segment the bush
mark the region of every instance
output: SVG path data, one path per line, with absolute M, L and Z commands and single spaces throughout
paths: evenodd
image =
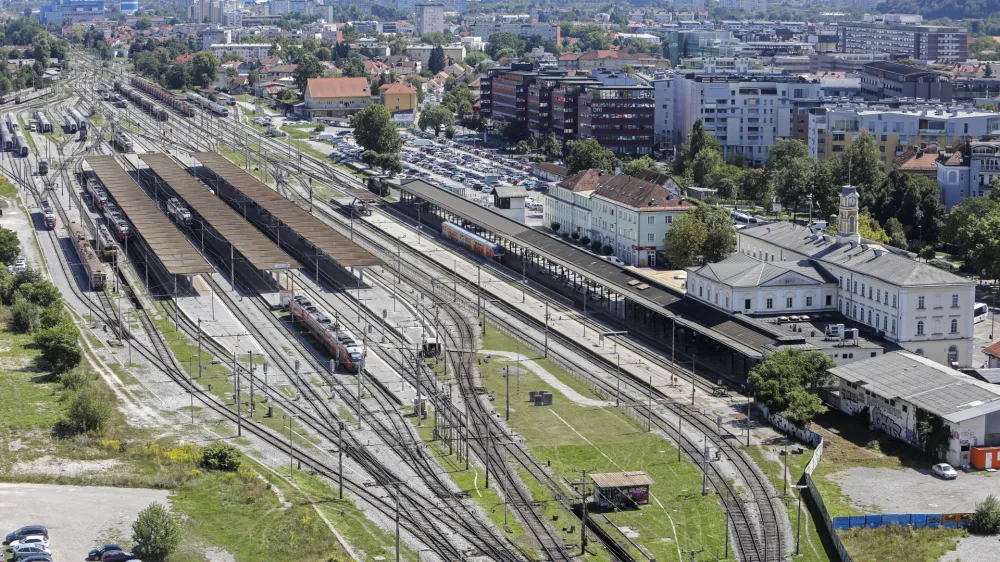
M 561 226 L 561 224 L 557 222 L 553 222 L 549 225 L 553 231 L 554 232 L 558 232 Z
M 86 373 L 78 371 L 69 371 L 71 372 L 66 372 L 59 376 L 59 382 L 67 391 L 76 392 L 81 390 L 90 383 L 93 378 L 92 376 Z
M 580 234 L 577 232 L 572 232 L 571 235 L 570 235 L 573 240 L 577 240 L 580 238 Z
M 870 450 L 874 452 L 881 452 L 880 442 L 876 438 L 866 443 L 865 448 Z
M 319 124 L 314 127 L 313 131 L 316 133 L 320 133 L 324 132 L 326 128 L 326 124 Z
M 983 501 L 977 503 L 969 525 L 970 531 L 976 534 L 995 534 L 1000 533 L 1000 501 L 993 494 L 989 494 Z
M 600 251 L 602 246 L 601 242 L 599 240 L 595 240 L 590 243 L 591 250 L 596 253 Z
M 567 233 L 563 233 L 560 235 L 562 239 L 567 240 L 569 239 L 569 234 Z
M 179 527 L 174 517 L 164 505 L 154 502 L 141 511 L 132 526 L 132 539 L 138 546 L 135 553 L 144 560 L 155 562 L 163 562 L 178 546 L 181 539 Z
M 68 425 L 79 432 L 97 432 L 104 428 L 112 418 L 114 406 L 110 399 L 104 395 L 92 385 L 87 384 L 71 398 L 70 404 L 66 416 Z
M 11 309 L 11 327 L 12 331 L 20 333 L 33 333 L 39 329 L 41 325 L 42 308 L 37 305 L 22 297 L 18 294 Z
M 79 345 L 79 332 L 75 325 L 67 319 L 54 327 L 41 330 L 35 334 L 34 343 L 43 350 L 40 358 L 43 365 L 55 373 L 64 373 L 76 367 L 82 361 L 82 351 Z
M 586 245 L 590 244 L 590 238 L 587 236 L 582 236 L 579 241 L 582 245 Z
M 605 256 L 609 256 L 613 254 L 614 250 L 612 246 L 610 245 L 604 245 L 602 248 L 602 252 Z
M 241 455 L 238 449 L 234 446 L 228 443 L 222 442 L 215 442 L 208 446 L 203 450 L 199 465 L 210 470 L 218 470 L 228 472 L 237 472 L 241 464 Z

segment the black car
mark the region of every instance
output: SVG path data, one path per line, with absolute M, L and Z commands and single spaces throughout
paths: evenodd
M 120 550 L 115 551 L 109 551 L 104 553 L 101 560 L 103 562 L 127 562 L 138 558 L 133 553 Z
M 124 551 L 123 547 L 117 544 L 110 543 L 95 548 L 89 552 L 86 558 L 87 561 L 101 561 L 103 556 L 106 552 L 117 551 Z
M 47 528 L 41 525 L 29 525 L 7 534 L 2 544 L 7 545 L 14 541 L 22 539 L 30 535 L 40 535 L 48 539 L 49 535 Z
M 33 555 L 28 557 L 21 560 L 20 562 L 52 562 L 52 558 L 47 555 Z

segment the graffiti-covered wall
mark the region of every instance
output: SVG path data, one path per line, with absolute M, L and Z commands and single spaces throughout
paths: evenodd
M 854 387 L 849 383 L 840 379 L 840 402 L 841 410 L 852 416 L 867 416 L 870 421 L 870 427 L 874 430 L 879 430 L 912 445 L 917 445 L 916 418 L 916 407 L 901 400 L 891 400 L 866 392 L 862 386 Z

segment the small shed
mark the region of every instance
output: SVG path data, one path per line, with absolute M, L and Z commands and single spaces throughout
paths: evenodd
M 598 506 L 604 508 L 632 509 L 649 503 L 649 487 L 655 483 L 646 471 L 631 471 L 632 472 L 596 473 L 591 475 L 592 481 L 595 487 L 595 499 Z
M 493 197 L 493 210 L 504 216 L 521 224 L 525 224 L 525 200 L 528 196 L 528 192 L 524 188 L 501 184 L 492 186 L 491 193 Z

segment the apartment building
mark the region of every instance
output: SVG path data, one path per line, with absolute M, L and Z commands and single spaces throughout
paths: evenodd
M 435 47 L 434 45 L 419 44 L 417 45 L 410 45 L 406 47 L 405 54 L 413 60 L 420 61 L 425 67 L 429 62 L 431 54 Z M 466 49 L 464 44 L 452 44 L 442 46 L 445 57 L 457 62 L 463 61 L 466 55 Z
M 484 42 L 488 42 L 492 34 L 504 32 L 516 34 L 526 38 L 538 35 L 544 40 L 561 41 L 561 32 L 559 24 L 546 22 L 538 23 L 529 23 L 518 20 L 510 20 L 481 18 L 472 23 L 468 24 L 470 36 L 481 37 Z
M 945 74 L 924 70 L 912 66 L 886 61 L 879 61 L 863 65 L 860 70 L 861 84 L 861 93 L 865 100 L 874 101 L 896 97 L 951 102 L 953 94 L 952 82 Z
M 416 35 L 421 36 L 433 32 L 444 32 L 444 4 L 433 2 L 425 2 L 416 5 Z
M 780 139 L 793 137 L 793 117 L 797 103 L 806 100 L 815 100 L 821 98 L 822 86 L 819 80 L 768 73 L 754 74 L 744 70 L 744 74 L 703 74 L 697 73 L 675 74 L 673 87 L 660 89 L 663 96 L 672 88 L 673 104 L 672 133 L 677 142 L 683 141 L 697 119 L 701 118 L 706 128 L 719 142 L 725 157 L 740 155 L 755 165 L 762 165 L 767 158 L 769 150 Z M 661 106 L 667 104 L 666 98 L 656 101 Z
M 652 154 L 655 144 L 655 128 L 654 118 L 655 104 L 653 87 L 642 85 L 602 85 L 587 87 L 578 97 L 579 124 L 578 139 L 594 138 L 604 147 L 618 153 L 637 155 Z
M 545 224 L 550 226 L 554 223 L 559 224 L 559 232 L 575 233 L 614 249 L 613 254 L 629 266 L 652 266 L 662 259 L 663 239 L 677 217 L 689 211 L 693 205 L 679 196 L 672 189 L 635 177 L 590 169 L 579 172 L 566 178 L 545 194 Z
M 716 293 L 735 310 L 762 311 L 768 314 L 826 309 L 830 304 L 842 315 L 875 331 L 886 339 L 915 354 L 949 366 L 968 366 L 972 360 L 974 328 L 975 283 L 966 279 L 862 240 L 858 232 L 859 197 L 855 187 L 845 186 L 841 193 L 837 235 L 833 236 L 790 223 L 783 222 L 743 229 L 737 232 L 737 247 L 740 254 L 783 268 L 796 264 L 816 270 L 817 275 L 808 294 L 795 284 L 768 286 L 762 302 L 758 300 L 758 285 L 753 283 L 748 292 L 744 287 L 730 286 L 702 275 L 691 277 L 687 294 L 714 305 Z
M 966 140 L 940 151 L 936 160 L 936 179 L 941 190 L 941 197 L 948 210 L 970 197 L 989 197 L 994 181 L 1000 180 L 1000 141 L 992 140 Z
M 245 60 L 254 60 L 266 58 L 272 48 L 272 44 L 268 43 L 230 43 L 226 44 L 214 44 L 210 46 L 209 50 L 215 55 L 220 58 L 227 54 L 234 54 Z M 274 48 L 280 49 L 280 45 L 274 45 Z
M 746 12 L 755 14 L 766 13 L 767 9 L 767 0 L 721 0 L 721 7 L 725 9 L 740 10 Z
M 593 50 L 582 53 L 565 53 L 560 56 L 558 62 L 559 68 L 565 70 L 588 72 L 599 70 L 619 70 L 629 67 L 636 69 L 651 69 L 660 67 L 664 60 L 658 57 L 639 53 L 637 54 L 610 49 L 608 50 Z
M 821 160 L 846 150 L 862 131 L 868 131 L 873 137 L 880 153 L 883 171 L 889 171 L 893 160 L 909 147 L 923 143 L 935 143 L 941 146 L 952 146 L 957 140 L 1000 134 L 1000 114 L 986 111 L 953 107 L 947 109 L 937 105 L 916 105 L 896 107 L 881 105 L 840 104 L 827 106 L 816 110 L 816 115 L 811 119 L 808 142 L 810 154 Z
M 854 22 L 842 23 L 837 25 L 840 50 L 846 53 L 887 53 L 894 56 L 931 61 L 966 61 L 968 53 L 968 36 L 967 29 L 963 27 Z

